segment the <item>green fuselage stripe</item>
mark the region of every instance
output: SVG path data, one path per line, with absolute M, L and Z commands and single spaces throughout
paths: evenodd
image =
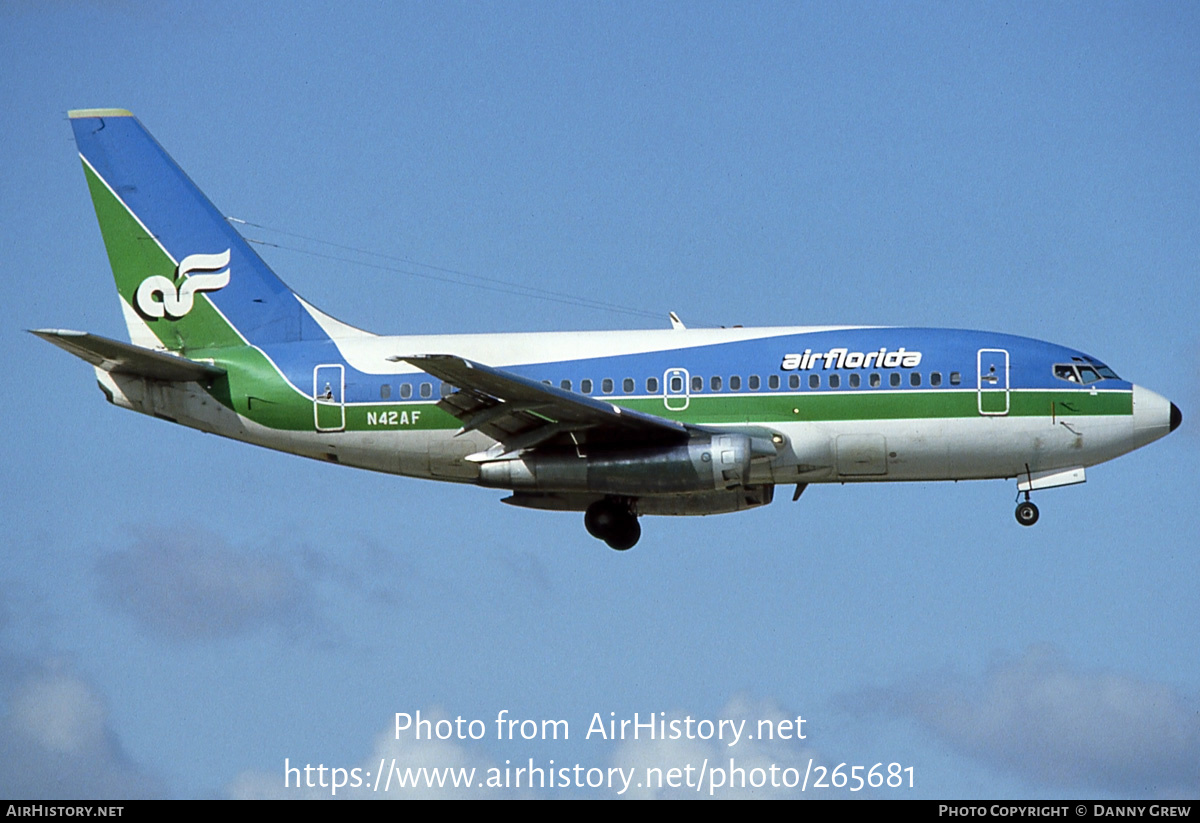
M 614 403 L 627 408 L 693 424 L 779 423 L 816 421 L 918 420 L 981 418 L 976 391 L 903 390 L 860 393 L 815 392 L 802 394 L 691 396 L 687 410 L 667 410 L 661 397 L 611 398 Z M 1082 416 L 1127 416 L 1132 414 L 1132 391 L 1091 393 L 1086 391 L 1010 391 L 1008 417 L 1072 418 Z M 432 403 L 386 402 L 346 405 L 346 430 L 380 431 L 392 428 L 430 430 L 459 428 L 462 423 Z M 387 423 L 383 415 L 392 411 L 408 415 L 406 423 Z M 303 410 L 306 416 L 303 428 L 312 428 L 312 407 L 306 403 Z M 416 422 L 412 422 L 412 411 L 420 411 Z

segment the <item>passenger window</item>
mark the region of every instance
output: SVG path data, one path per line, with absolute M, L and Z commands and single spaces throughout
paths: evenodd
M 835 389 L 840 387 L 840 376 L 837 374 L 832 374 L 829 378 L 829 387 Z
M 582 394 L 591 394 L 593 390 L 593 381 L 590 379 L 582 379 L 580 385 Z
M 391 396 L 391 385 L 385 384 L 380 386 L 380 398 L 387 401 Z
M 729 378 L 729 389 L 732 391 L 739 391 L 741 388 L 741 380 L 740 376 L 734 375 Z
M 635 386 L 635 381 L 631 378 L 625 378 L 622 384 L 623 392 L 627 394 L 633 393 Z
M 419 393 L 422 398 L 430 398 L 432 395 L 432 384 L 425 382 L 420 384 Z
M 710 387 L 712 391 L 717 392 L 721 390 L 722 386 L 722 377 L 714 375 L 710 380 Z
M 781 382 L 779 375 L 770 375 L 768 379 L 768 385 L 771 390 L 779 390 Z
M 456 391 L 455 387 L 448 383 L 442 382 L 439 387 L 440 398 L 445 398 Z M 550 381 L 545 381 L 548 386 Z
M 657 377 L 651 377 L 646 379 L 646 392 L 649 394 L 657 394 L 659 390 L 659 385 Z
M 748 379 L 748 389 L 751 391 L 758 391 L 760 388 L 760 379 L 758 375 L 751 375 Z
M 566 391 L 571 391 L 572 387 L 572 381 L 568 379 L 565 379 L 560 382 L 560 388 Z
M 800 388 L 801 382 L 799 374 L 790 374 L 789 377 L 789 388 L 794 390 Z
M 910 385 L 914 387 L 919 387 L 922 382 L 921 374 L 913 371 L 910 375 Z
M 956 386 L 961 384 L 961 374 L 958 372 L 950 372 L 950 384 Z
M 892 372 L 889 376 L 889 383 L 891 387 L 899 387 L 901 384 L 901 375 L 897 372 Z
M 412 385 L 408 383 L 400 385 L 400 395 L 401 399 L 408 399 L 412 397 Z
M 672 392 L 679 393 L 683 391 L 683 380 L 681 376 L 675 375 L 671 379 L 670 387 Z
M 940 386 L 942 382 L 942 376 L 940 372 L 932 372 L 930 379 L 930 385 L 934 387 Z
M 602 392 L 605 394 L 611 394 L 614 389 L 614 383 L 613 379 L 609 378 L 604 378 L 601 384 Z
M 703 378 L 699 376 L 693 376 L 691 380 L 691 392 L 701 392 L 703 389 Z
M 820 387 L 820 375 L 814 373 L 809 376 L 809 389 L 816 389 Z
M 881 386 L 881 376 L 877 373 L 872 373 L 869 377 L 869 383 L 870 387 L 875 388 Z
M 861 384 L 861 375 L 857 373 L 852 373 L 849 377 L 849 386 L 852 388 L 859 388 Z

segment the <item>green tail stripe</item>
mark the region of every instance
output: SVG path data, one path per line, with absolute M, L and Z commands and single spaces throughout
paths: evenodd
M 175 281 L 175 263 L 85 161 L 83 167 L 119 294 L 132 311 L 135 304 L 135 293 L 142 282 L 150 276 L 162 276 Z M 234 329 L 217 311 L 203 293 L 196 296 L 194 308 L 180 319 L 144 318 L 145 322 L 162 344 L 172 351 L 182 354 L 194 349 L 242 345 L 243 341 Z
M 248 345 L 202 292 L 196 296 L 192 310 L 179 319 L 142 318 L 158 340 L 171 351 L 199 360 L 209 359 L 228 373 L 214 381 L 208 391 L 222 404 L 256 422 L 275 429 L 294 430 L 312 429 L 311 399 L 289 385 L 278 370 L 260 350 Z M 85 161 L 84 170 L 120 297 L 127 305 L 129 311 L 134 311 L 136 290 L 146 278 L 158 275 L 174 280 L 176 264 Z

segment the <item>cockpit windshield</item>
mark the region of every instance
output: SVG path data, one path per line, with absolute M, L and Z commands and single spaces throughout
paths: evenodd
M 1088 384 L 1108 379 L 1119 380 L 1118 375 L 1109 367 L 1093 358 L 1072 357 L 1072 363 L 1065 363 L 1055 364 L 1053 368 L 1055 377 L 1065 381 L 1082 384 Z

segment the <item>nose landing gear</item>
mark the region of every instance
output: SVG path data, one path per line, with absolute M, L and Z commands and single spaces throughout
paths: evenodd
M 640 538 L 641 530 L 632 500 L 613 497 L 607 497 L 590 504 L 585 513 L 585 527 L 592 536 L 605 541 L 613 550 L 624 551 L 634 547 Z
M 1036 505 L 1028 500 L 1028 493 L 1026 493 L 1026 500 L 1018 504 L 1015 511 L 1015 515 L 1017 522 L 1024 526 L 1031 526 L 1035 524 L 1039 517 L 1039 511 Z
M 1037 506 L 1030 501 L 1030 490 L 1034 484 L 1028 463 L 1025 466 L 1028 484 L 1024 493 L 1024 501 L 1019 503 L 1016 508 L 1015 515 L 1017 522 L 1023 526 L 1031 526 L 1035 524 L 1039 517 L 1039 512 Z M 1018 484 L 1018 499 L 1021 493 L 1020 484 Z

